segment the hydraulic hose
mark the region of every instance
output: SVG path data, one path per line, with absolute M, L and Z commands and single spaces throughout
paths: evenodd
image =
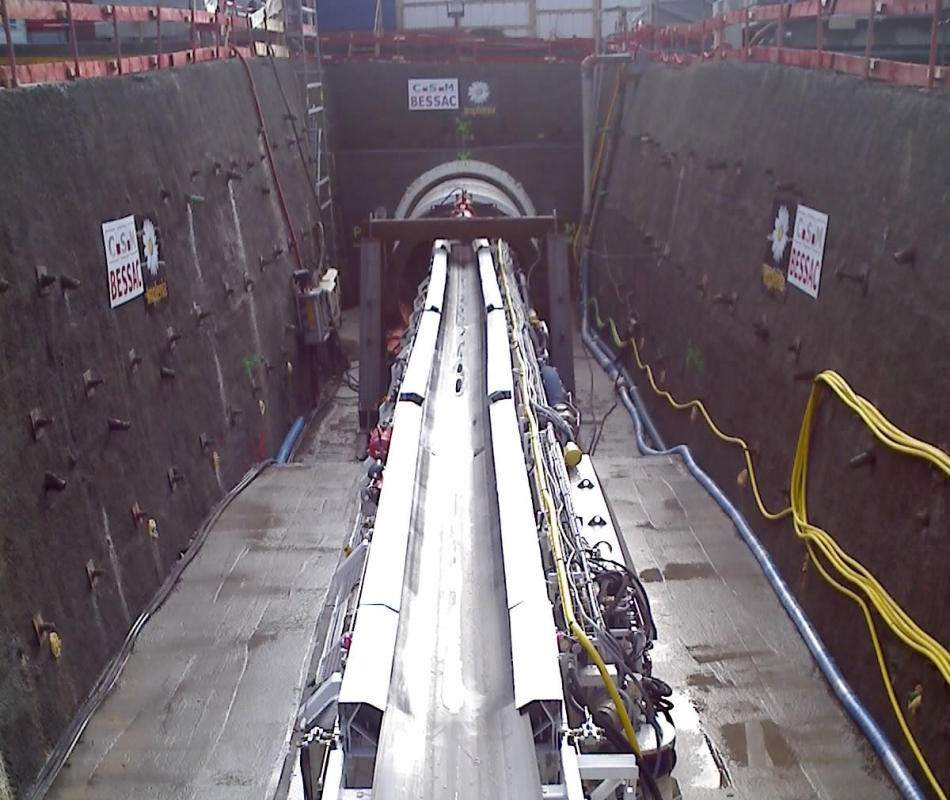
M 684 445 L 659 450 L 650 446 L 645 439 L 640 406 L 634 402 L 630 387 L 634 386 L 629 376 L 617 363 L 606 347 L 590 329 L 587 318 L 589 263 L 585 257 L 582 278 L 582 339 L 594 357 L 613 380 L 623 376 L 625 383 L 618 383 L 620 399 L 633 421 L 638 450 L 645 455 L 668 456 L 679 455 L 689 471 L 709 493 L 730 519 L 758 562 L 783 607 L 802 637 L 835 695 L 867 738 L 905 800 L 927 800 L 902 761 L 888 738 L 841 673 L 820 637 L 782 577 L 770 555 L 758 539 L 745 519 L 720 488 L 697 464 L 689 448 Z
M 290 457 L 292 450 L 303 430 L 305 425 L 305 418 L 300 415 L 294 422 L 285 437 L 278 451 L 275 461 L 279 464 L 286 464 Z
M 522 344 L 516 335 L 514 349 L 521 378 L 518 382 L 529 427 L 532 455 L 535 466 L 533 471 L 539 496 L 544 506 L 548 521 L 548 533 L 554 559 L 563 613 L 567 625 L 571 633 L 581 645 L 597 668 L 608 694 L 616 709 L 625 735 L 632 750 L 639 758 L 641 753 L 635 731 L 626 707 L 602 657 L 577 620 L 566 569 L 559 517 L 549 490 L 543 468 L 539 442 L 539 428 L 526 382 L 527 370 L 522 351 Z M 512 324 L 515 318 L 506 267 L 501 264 L 501 274 L 508 314 Z

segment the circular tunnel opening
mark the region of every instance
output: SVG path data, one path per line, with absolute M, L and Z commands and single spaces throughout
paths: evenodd
M 535 206 L 522 185 L 509 173 L 487 162 L 467 160 L 446 162 L 422 174 L 406 190 L 393 215 L 395 219 L 414 219 L 452 216 L 455 209 L 455 197 L 464 190 L 470 198 L 477 217 L 519 217 L 536 215 Z M 384 311 L 384 329 L 391 332 L 403 323 L 411 310 L 419 285 L 428 273 L 431 256 L 432 241 L 402 241 L 395 244 L 389 256 L 390 277 Z M 538 243 L 532 240 L 509 242 L 519 263 L 527 269 L 538 261 Z

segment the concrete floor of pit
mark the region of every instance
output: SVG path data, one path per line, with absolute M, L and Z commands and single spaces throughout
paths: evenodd
M 356 395 L 344 385 L 335 389 L 334 398 L 301 440 L 297 464 L 270 466 L 237 496 L 213 526 L 204 544 L 170 596 L 144 627 L 115 688 L 96 712 L 46 798 L 50 800 L 266 800 L 286 796 L 295 759 L 291 737 L 301 697 L 310 674 L 313 651 L 329 585 L 346 536 L 355 522 L 362 465 L 356 459 Z
M 883 800 L 898 797 L 868 744 L 833 697 L 805 645 L 778 600 L 752 554 L 722 510 L 676 457 L 643 457 L 637 452 L 631 419 L 622 405 L 616 405 L 612 382 L 576 338 L 575 345 L 576 400 L 583 416 L 582 445 L 586 450 L 597 426 L 604 425 L 593 460 L 638 573 L 649 595 L 658 630 L 653 673 L 674 688 L 678 762 L 675 772 L 685 799 L 738 798 L 746 800 Z
M 355 519 L 358 477 L 355 394 L 343 385 L 300 442 L 299 465 L 267 470 L 224 513 L 171 597 L 147 625 L 115 690 L 95 715 L 49 795 L 50 800 L 162 798 L 278 799 L 301 792 L 289 745 L 294 716 L 303 689 L 325 593 L 342 541 Z M 676 458 L 638 456 L 629 419 L 620 405 L 607 415 L 594 460 L 632 557 L 650 595 L 660 637 L 655 649 L 654 672 L 674 688 L 679 761 L 675 772 L 687 800 L 722 798 L 782 800 L 883 800 L 897 797 L 866 743 L 837 704 L 754 559 L 727 518 Z M 585 447 L 615 401 L 611 381 L 578 344 L 574 347 L 579 406 L 585 417 L 581 440 Z M 355 352 L 355 313 L 344 328 L 345 350 Z

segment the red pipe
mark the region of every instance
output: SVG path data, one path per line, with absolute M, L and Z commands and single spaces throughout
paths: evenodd
M 196 36 L 196 30 L 195 9 L 196 7 L 195 0 L 190 0 L 190 30 L 191 52 L 191 61 L 195 62 Z
M 750 44 L 749 37 L 749 29 L 750 13 L 747 7 L 744 12 L 743 41 L 743 61 L 748 61 Z
M 779 7 L 779 12 L 777 24 L 777 60 L 780 65 L 782 62 L 782 53 L 784 33 L 784 18 L 785 0 L 781 0 Z
M 113 6 L 112 16 L 114 40 L 116 60 L 116 65 L 117 73 L 121 76 L 123 71 L 122 64 L 121 45 L 118 28 L 118 16 L 115 7 Z
M 275 164 L 266 129 L 264 118 L 255 84 L 248 62 L 239 49 L 234 50 L 244 66 L 250 85 L 252 95 L 268 160 L 274 180 L 284 219 L 289 231 L 299 268 L 305 269 L 301 253 L 292 221 L 281 186 L 278 172 Z
M 71 0 L 66 0 L 66 8 L 68 21 L 69 35 L 74 64 L 74 74 L 77 79 L 81 77 L 79 56 L 78 51 L 78 44 L 76 36 L 75 22 L 72 11 L 72 5 Z
M 161 19 L 161 5 L 159 4 L 156 8 L 157 22 L 157 34 L 158 70 L 163 68 L 162 38 Z
M 927 84 L 928 91 L 934 88 L 936 68 L 936 61 L 941 4 L 940 0 L 931 0 L 934 7 L 933 11 L 928 73 Z
M 864 77 L 869 78 L 870 74 L 871 56 L 874 38 L 874 24 L 876 8 L 876 0 L 870 0 L 869 16 L 866 43 L 864 73 Z
M 14 88 L 18 87 L 19 83 L 17 75 L 17 66 L 15 54 L 15 48 L 12 39 L 6 0 L 0 0 L 0 12 L 3 18 L 3 25 L 6 39 L 11 77 L 11 83 Z

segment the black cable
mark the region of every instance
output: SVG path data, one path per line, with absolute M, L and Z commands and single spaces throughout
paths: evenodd
M 531 266 L 530 266 L 525 274 L 526 276 L 525 281 L 526 285 L 526 289 L 530 292 L 531 286 L 531 280 L 533 272 L 539 263 L 541 259 L 540 252 L 539 254 Z
M 453 188 L 440 202 L 435 205 L 436 208 L 441 207 L 446 204 L 449 199 L 454 196 L 457 191 L 464 191 L 464 186 L 458 185 Z
M 194 559 L 209 535 L 211 529 L 231 503 L 257 476 L 273 463 L 272 458 L 252 467 L 242 478 L 222 499 L 206 519 L 185 551 L 148 605 L 130 629 L 120 649 L 100 675 L 95 686 L 48 757 L 36 780 L 25 796 L 25 800 L 40 800 L 49 791 L 95 712 L 112 690 L 131 654 L 138 637 L 147 622 L 160 608 L 171 594 L 185 569 Z
M 567 671 L 569 690 L 576 703 L 582 707 L 587 707 L 587 701 L 583 691 L 583 687 L 580 685 L 579 680 L 576 674 L 574 662 L 569 662 Z
M 649 624 L 650 629 L 649 634 L 651 639 L 656 639 L 657 632 L 649 600 L 641 581 L 639 577 L 623 563 L 591 553 L 589 557 L 592 561 L 605 563 L 612 565 L 625 571 L 631 578 L 631 584 L 635 591 L 642 601 L 643 605 L 642 613 L 644 617 L 644 625 Z
M 593 719 L 596 725 L 603 729 L 607 738 L 619 751 L 635 755 L 640 777 L 641 787 L 645 798 L 649 800 L 664 800 L 655 777 L 649 769 L 647 769 L 641 755 L 636 754 L 628 740 L 615 726 L 606 712 L 594 712 Z M 658 742 L 657 754 L 659 755 L 659 744 Z
M 566 437 L 566 441 L 572 441 L 574 438 L 574 434 L 568 423 L 553 409 L 548 406 L 536 403 L 532 401 L 532 406 L 535 412 L 551 423 L 559 431 Z
M 593 457 L 595 453 L 608 418 L 618 405 L 618 401 L 615 400 L 610 408 L 603 417 L 599 426 L 596 430 L 589 451 L 589 456 Z

